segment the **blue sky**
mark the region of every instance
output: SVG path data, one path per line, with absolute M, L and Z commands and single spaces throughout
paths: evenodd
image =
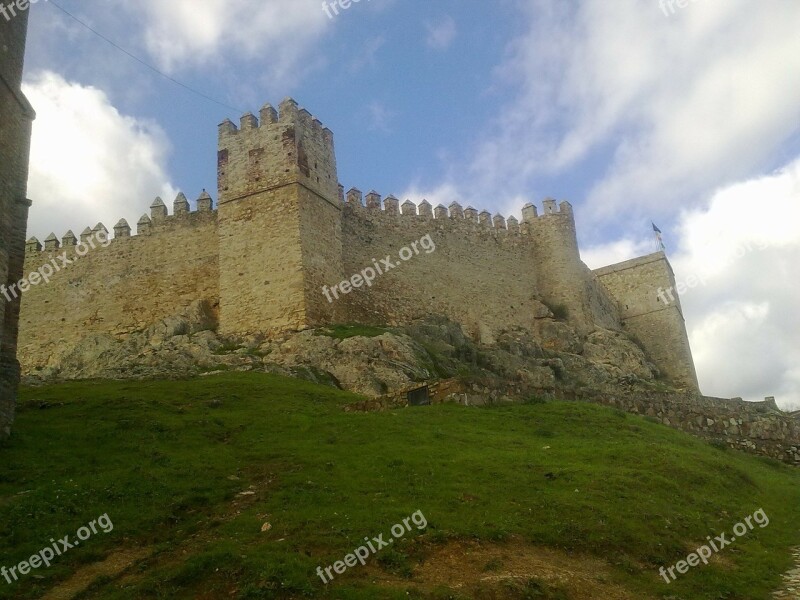
M 25 88 L 38 113 L 32 149 L 30 234 L 42 238 L 102 222 L 110 228 L 123 216 L 133 225 L 158 194 L 170 205 L 179 189 L 193 200 L 204 187 L 215 197 L 216 124 L 291 95 L 335 132 L 340 181 L 346 186 L 445 205 L 453 201 L 518 217 L 522 204 L 549 196 L 570 200 L 575 207 L 583 259 L 593 268 L 652 251 L 651 219 L 661 227 L 678 281 L 697 275 L 707 282 L 684 293 L 683 304 L 704 392 L 753 399 L 774 394 L 786 405 L 800 402 L 800 325 L 793 317 L 800 295 L 796 273 L 800 250 L 800 44 L 800 5 L 794 0 L 695 0 L 683 8 L 656 0 L 435 0 L 362 0 L 329 20 L 319 0 L 95 0 L 57 0 L 61 6 L 146 62 L 231 108 L 204 100 L 138 64 L 46 2 L 32 6 Z

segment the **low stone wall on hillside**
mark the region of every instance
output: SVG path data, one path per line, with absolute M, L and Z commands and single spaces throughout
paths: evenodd
M 692 434 L 707 440 L 720 442 L 730 447 L 752 453 L 771 457 L 800 467 L 800 420 L 790 414 L 780 411 L 772 397 L 762 402 L 746 402 L 740 399 L 727 399 L 677 394 L 646 392 L 638 392 L 629 394 L 588 394 L 578 397 L 567 398 L 570 394 L 556 394 L 569 399 L 588 401 L 613 407 L 629 412 L 656 419 L 663 424 Z
M 345 411 L 377 411 L 403 408 L 417 404 L 437 404 L 445 402 L 456 402 L 470 407 L 517 401 L 521 398 L 529 396 L 596 403 L 654 419 L 663 424 L 683 431 L 712 442 L 722 443 L 729 447 L 753 454 L 767 456 L 800 467 L 800 413 L 783 413 L 777 406 L 773 397 L 761 402 L 746 402 L 740 399 L 728 399 L 700 396 L 692 394 L 639 391 L 612 393 L 557 388 L 536 390 L 534 394 L 525 394 L 516 386 L 503 392 L 474 384 L 468 384 L 455 379 L 419 383 L 378 398 L 365 400 L 346 406 Z
M 457 379 L 449 379 L 418 383 L 396 390 L 389 394 L 376 398 L 367 399 L 345 406 L 344 411 L 349 412 L 373 412 L 389 410 L 417 405 L 423 405 L 440 404 L 446 402 L 458 402 L 465 404 L 463 400 L 467 386 Z

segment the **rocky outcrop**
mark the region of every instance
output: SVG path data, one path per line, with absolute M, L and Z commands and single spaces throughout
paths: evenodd
M 79 379 L 138 379 L 184 377 L 222 370 L 260 370 L 304 377 L 376 398 L 415 382 L 458 376 L 493 383 L 514 382 L 524 389 L 554 388 L 557 382 L 569 381 L 592 386 L 613 385 L 622 378 L 651 381 L 656 371 L 638 347 L 620 333 L 599 329 L 583 341 L 565 323 L 546 318 L 537 320 L 544 337 L 540 340 L 524 329 L 500 332 L 491 346 L 470 340 L 459 325 L 443 317 L 430 317 L 399 328 L 373 329 L 369 335 L 353 335 L 333 329 L 308 330 L 276 337 L 224 338 L 217 334 L 214 312 L 206 301 L 196 301 L 182 312 L 127 336 L 91 335 L 72 346 L 56 348 L 45 366 L 24 373 L 26 383 Z

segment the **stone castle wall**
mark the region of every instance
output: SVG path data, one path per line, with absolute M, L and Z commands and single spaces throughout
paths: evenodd
M 140 235 L 131 237 L 127 222 L 118 222 L 111 246 L 93 250 L 47 284 L 33 287 L 25 294 L 23 354 L 26 370 L 43 366 L 52 353 L 90 333 L 110 333 L 123 336 L 183 309 L 194 299 L 205 299 L 219 307 L 219 328 L 223 335 L 267 334 L 337 323 L 399 324 L 430 314 L 443 314 L 460 323 L 474 338 L 490 343 L 501 330 L 520 326 L 535 332 L 537 319 L 559 311 L 579 334 L 586 335 L 598 327 L 619 330 L 634 319 L 619 307 L 633 292 L 617 285 L 618 271 L 591 272 L 580 260 L 571 204 L 545 199 L 542 215 L 531 203 L 523 208 L 522 221 L 452 204 L 449 209 L 384 198 L 373 192 L 364 197 L 355 188 L 345 195 L 337 180 L 333 134 L 291 99 L 281 103 L 279 112 L 267 104 L 258 118 L 248 112 L 237 126 L 227 120 L 220 125 L 218 159 L 219 211 L 211 211 L 211 198 L 204 193 L 194 214 L 182 193 L 175 201 L 172 217 L 159 198 L 138 224 Z M 635 333 L 644 341 L 673 327 L 665 341 L 650 344 L 651 358 L 667 373 L 680 373 L 669 361 L 691 360 L 690 353 L 669 354 L 670 348 L 689 347 L 682 320 L 636 321 Z M 325 291 L 387 257 L 398 266 L 333 301 Z M 41 251 L 37 240 L 31 240 L 24 270 L 31 272 L 64 250 L 52 234 Z M 416 242 L 419 249 L 404 261 L 398 253 Z M 429 235 L 437 249 L 429 254 L 419 240 Z M 73 252 L 68 238 L 61 241 Z
M 375 269 L 373 259 L 383 271 L 382 260 L 388 256 L 396 267 L 376 277 L 371 287 L 363 286 L 332 302 L 345 302 L 354 322 L 398 324 L 432 314 L 446 315 L 464 326 L 465 330 L 478 339 L 489 341 L 496 330 L 522 324 L 532 330 L 537 300 L 537 268 L 529 236 L 462 218 L 458 220 L 445 216 L 434 218 L 423 209 L 423 215 L 417 215 L 417 207 L 410 203 L 404 204 L 405 214 L 397 214 L 390 197 L 385 211 L 373 203 L 369 209 L 356 202 L 347 203 L 343 220 L 344 275 L 326 283 L 330 287 L 368 267 Z M 398 255 L 413 242 L 417 243 L 418 252 L 405 261 Z M 418 241 L 428 235 L 436 248 L 432 251 L 426 250 Z M 321 288 L 315 293 L 324 298 Z
M 566 201 L 557 206 L 555 200 L 547 199 L 544 203 L 544 215 L 536 216 L 536 208 L 528 204 L 523 211 L 523 219 L 529 224 L 536 260 L 539 265 L 539 285 L 546 303 L 550 306 L 559 306 L 566 309 L 571 324 L 581 336 L 588 334 L 598 326 L 619 329 L 619 320 L 616 316 L 617 308 L 604 291 L 597 285 L 588 269 L 580 260 L 574 217 L 571 206 Z M 605 311 L 606 306 L 613 307 L 611 311 Z M 590 296 L 597 301 L 592 303 Z
M 653 254 L 595 270 L 595 275 L 618 301 L 624 330 L 634 337 L 644 348 L 648 355 L 668 379 L 693 389 L 698 389 L 697 377 L 687 335 L 679 297 L 673 293 L 675 302 L 665 303 L 662 299 L 670 297 L 663 295 L 659 296 L 659 290 L 675 289 L 674 274 L 663 252 Z
M 14 19 L 0 22 L 0 285 L 10 286 L 22 277 L 26 225 L 30 203 L 27 199 L 27 182 L 31 132 L 31 122 L 36 115 L 21 90 L 28 13 L 24 11 Z M 0 437 L 8 436 L 14 416 L 14 408 L 19 375 L 19 366 L 16 356 L 20 300 L 0 294 Z
M 546 212 L 549 200 L 545 202 L 545 213 L 539 216 L 531 204 L 523 211 L 524 221 L 481 213 L 454 203 L 448 210 L 440 206 L 434 212 L 426 202 L 418 206 L 406 201 L 398 211 L 396 198 L 388 197 L 382 207 L 380 195 L 371 192 L 364 206 L 359 190 L 350 190 L 343 220 L 345 278 L 356 274 L 389 256 L 397 267 L 377 277 L 371 286 L 363 286 L 344 296 L 348 312 L 359 322 L 399 324 L 432 314 L 445 315 L 458 322 L 476 339 L 491 342 L 499 331 L 518 326 L 534 330 L 535 319 L 541 315 L 542 305 L 563 306 L 575 322 L 614 329 L 621 329 L 616 303 L 580 260 L 575 239 L 573 217 L 568 202 L 561 203 L 561 211 Z M 427 235 L 433 241 L 436 250 L 429 252 L 421 247 L 406 261 L 401 259 L 398 252 Z
M 50 358 L 87 335 L 105 333 L 123 337 L 188 307 L 197 298 L 219 306 L 221 332 L 251 334 L 257 331 L 231 331 L 230 320 L 265 319 L 278 330 L 303 327 L 303 319 L 315 304 L 324 306 L 317 314 L 334 311 L 340 318 L 322 322 L 358 322 L 378 324 L 399 324 L 432 314 L 444 314 L 459 322 L 476 338 L 490 343 L 500 330 L 521 325 L 533 331 L 535 318 L 542 313 L 538 263 L 529 224 L 502 226 L 439 213 L 439 218 L 418 214 L 416 205 L 405 203 L 405 214 L 386 209 L 351 202 L 339 208 L 341 254 L 337 257 L 325 252 L 326 241 L 313 234 L 320 229 L 319 221 L 333 222 L 336 214 L 313 209 L 311 196 L 300 206 L 280 195 L 288 189 L 285 185 L 269 195 L 247 197 L 238 207 L 242 216 L 223 226 L 224 209 L 185 213 L 183 193 L 175 202 L 172 216 L 159 198 L 151 208 L 151 215 L 139 221 L 139 235 L 131 235 L 126 222 L 119 222 L 105 244 L 99 241 L 105 230 L 102 224 L 84 230 L 80 239 L 93 240 L 82 245 L 79 257 L 75 237 L 70 230 L 60 240 L 51 235 L 43 245 L 34 238 L 28 241 L 24 273 L 38 272 L 43 265 L 60 265 L 62 254 L 70 261 L 49 278 L 25 290 L 21 322 L 24 334 L 20 350 L 27 373 L 46 366 Z M 397 267 L 377 277 L 371 287 L 363 286 L 329 303 L 321 286 L 333 286 L 388 256 Z M 429 253 L 418 243 L 419 253 L 404 263 L 398 256 L 399 250 L 429 235 L 436 249 Z M 279 289 L 287 306 L 296 306 L 295 313 L 285 313 L 284 307 L 264 300 L 262 288 Z M 297 274 L 306 264 L 320 269 L 320 274 L 304 286 Z M 296 240 L 302 230 L 309 241 L 319 240 L 323 247 L 301 246 Z M 238 300 L 225 313 L 222 289 Z M 577 312 L 583 305 L 562 297 L 569 311 Z M 219 265 L 223 259 L 240 266 L 222 273 Z M 272 222 L 267 245 L 261 224 L 269 218 Z M 307 258 L 302 249 L 318 258 Z M 285 226 L 292 235 L 279 232 Z
M 189 305 L 195 299 L 209 299 L 214 305 L 219 299 L 219 258 L 216 211 L 197 212 L 164 218 L 155 207 L 152 224 L 140 229 L 140 235 L 115 237 L 102 244 L 97 235 L 100 228 L 85 232 L 81 237 L 93 236 L 94 249 L 87 241 L 86 246 L 72 245 L 68 234 L 60 245 L 56 239 L 49 242 L 50 249 L 43 249 L 35 242 L 29 242 L 24 268 L 26 274 L 38 271 L 44 265 L 63 264 L 58 257 L 64 254 L 71 262 L 53 275 L 48 283 L 41 282 L 24 292 L 20 323 L 22 331 L 19 352 L 26 372 L 34 372 L 72 344 L 93 333 L 106 333 L 122 336 L 141 330 Z

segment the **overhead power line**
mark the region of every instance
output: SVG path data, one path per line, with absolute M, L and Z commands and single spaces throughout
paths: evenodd
M 118 50 L 155 73 L 191 93 L 206 100 L 239 113 L 243 114 L 245 111 L 215 99 L 192 87 L 183 83 L 168 75 L 149 63 L 133 54 L 90 26 L 85 22 L 65 9 L 53 0 L 49 0 L 47 3 L 53 6 L 80 25 Z

